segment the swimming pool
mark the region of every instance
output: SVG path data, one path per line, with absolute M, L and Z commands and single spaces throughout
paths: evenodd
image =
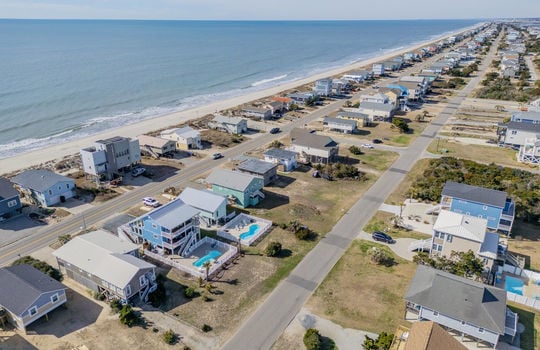
M 509 276 L 505 276 L 505 289 L 509 292 L 520 295 L 523 295 L 523 286 L 524 284 L 522 280 L 520 279 Z
M 222 255 L 223 254 L 219 251 L 215 250 L 211 250 L 210 252 L 193 263 L 194 266 L 199 268 L 206 262 L 211 260 L 215 260 L 218 257 Z
M 260 229 L 260 228 L 259 224 L 251 224 L 249 227 L 248 231 L 241 233 L 239 237 L 241 238 L 239 239 L 245 240 L 258 233 Z

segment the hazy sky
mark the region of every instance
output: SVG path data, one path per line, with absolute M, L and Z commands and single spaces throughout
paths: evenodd
M 0 18 L 49 18 L 158 19 L 221 19 L 225 20 L 244 19 L 265 20 L 278 19 L 413 19 L 424 18 L 428 19 L 451 18 L 499 18 L 540 16 L 540 0 L 455 0 L 451 1 L 431 0 L 333 0 L 180 0 L 0 0 Z

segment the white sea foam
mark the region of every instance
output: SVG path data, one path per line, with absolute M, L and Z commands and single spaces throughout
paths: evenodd
M 262 79 L 264 80 L 257 81 L 251 84 L 252 87 L 254 87 L 272 82 L 286 78 L 288 75 L 286 74 L 284 74 L 282 75 L 267 79 Z

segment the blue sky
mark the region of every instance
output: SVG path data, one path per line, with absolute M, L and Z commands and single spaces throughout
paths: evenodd
M 540 0 L 455 0 L 451 1 L 429 0 L 369 0 L 339 0 L 335 1 L 319 0 L 167 0 L 0 0 L 0 18 L 48 18 L 153 19 L 217 19 L 221 20 L 250 19 L 256 20 L 289 19 L 430 19 L 447 18 L 499 18 L 540 16 Z

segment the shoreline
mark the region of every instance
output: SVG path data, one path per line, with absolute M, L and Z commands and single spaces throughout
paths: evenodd
M 235 107 L 305 85 L 320 79 L 344 73 L 349 71 L 368 67 L 376 62 L 389 59 L 397 55 L 416 50 L 439 41 L 450 36 L 462 33 L 481 26 L 485 22 L 481 22 L 476 25 L 460 29 L 404 48 L 398 49 L 344 66 L 327 70 L 313 75 L 257 91 L 196 107 L 146 119 L 135 123 L 122 126 L 81 138 L 16 155 L 8 158 L 0 159 L 0 175 L 6 174 L 48 162 L 59 160 L 67 156 L 72 156 L 79 153 L 80 149 L 89 146 L 99 139 L 121 136 L 135 138 L 139 135 L 178 124 L 210 114 Z

